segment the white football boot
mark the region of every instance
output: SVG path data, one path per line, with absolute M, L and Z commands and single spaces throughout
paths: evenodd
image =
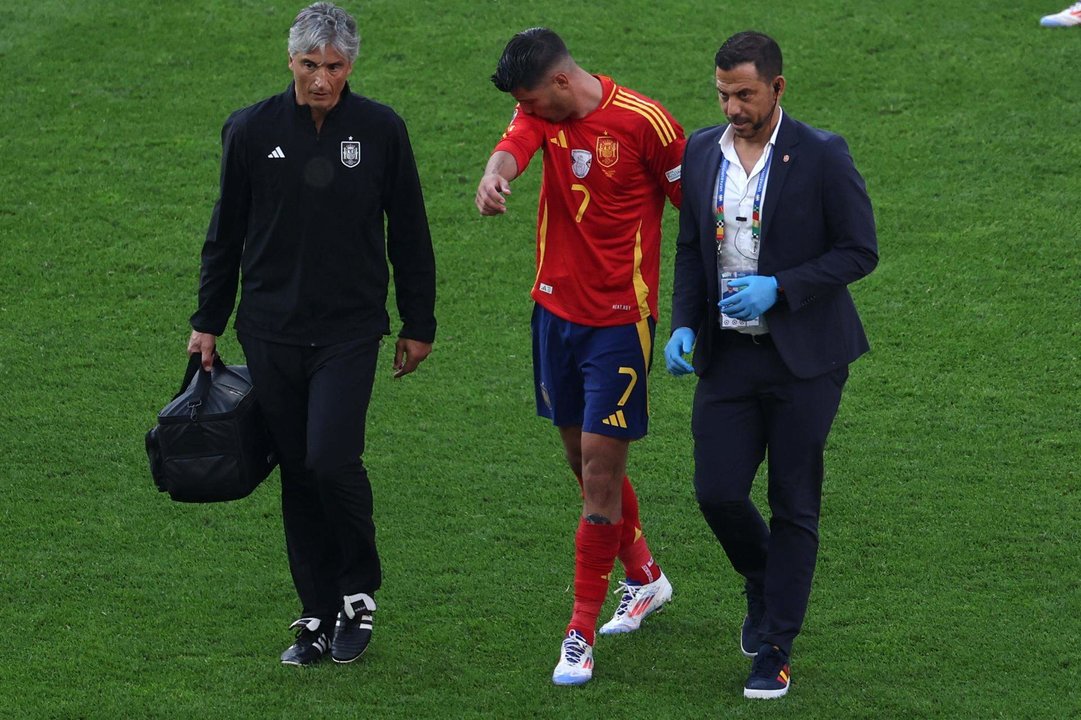
M 621 582 L 615 593 L 622 595 L 619 604 L 611 620 L 601 627 L 599 633 L 607 635 L 633 632 L 638 629 L 645 617 L 658 610 L 671 599 L 673 590 L 663 571 L 658 579 L 650 583 L 642 585 L 633 585 L 625 581 Z
M 553 672 L 552 680 L 555 685 L 566 686 L 580 685 L 589 681 L 592 677 L 593 665 L 592 647 L 579 632 L 571 630 L 562 642 L 560 659 Z
M 1071 27 L 1081 25 L 1081 2 L 1078 2 L 1058 13 L 1042 17 L 1040 21 L 1040 25 L 1046 27 Z

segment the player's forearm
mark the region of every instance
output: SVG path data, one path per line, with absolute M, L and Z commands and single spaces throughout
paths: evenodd
M 496 174 L 502 177 L 508 182 L 516 178 L 519 172 L 517 162 L 512 154 L 503 150 L 498 150 L 493 153 L 489 159 L 484 172 L 485 175 Z

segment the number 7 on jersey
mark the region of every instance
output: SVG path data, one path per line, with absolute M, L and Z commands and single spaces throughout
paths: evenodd
M 583 198 L 576 215 L 575 222 L 580 223 L 590 201 L 591 196 L 587 187 L 581 184 L 576 183 L 571 185 L 571 191 L 578 191 L 583 193 Z

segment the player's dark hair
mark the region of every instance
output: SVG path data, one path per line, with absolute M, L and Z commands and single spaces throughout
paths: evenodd
M 715 60 L 716 68 L 727 71 L 739 65 L 750 62 L 754 63 L 757 72 L 760 78 L 767 82 L 782 74 L 782 52 L 777 42 L 765 34 L 753 31 L 745 31 L 733 35 L 724 42 L 716 53 Z
M 555 65 L 569 56 L 565 43 L 554 31 L 543 27 L 535 27 L 517 33 L 507 44 L 499 61 L 496 72 L 491 76 L 492 83 L 501 91 L 510 92 L 517 89 L 532 90 Z

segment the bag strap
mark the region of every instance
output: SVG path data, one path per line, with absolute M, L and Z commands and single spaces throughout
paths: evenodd
M 174 395 L 174 399 L 180 396 L 187 388 L 193 379 L 198 375 L 197 386 L 199 390 L 199 397 L 204 399 L 209 391 L 211 372 L 201 372 L 201 353 L 194 353 L 189 355 L 189 361 L 178 392 Z M 214 368 L 224 370 L 225 366 L 224 362 L 220 355 L 215 351 L 213 359 Z
M 194 395 L 187 403 L 191 421 L 195 423 L 198 419 L 199 409 L 209 394 L 212 383 L 213 372 L 226 372 L 226 367 L 220 355 L 215 351 L 213 358 L 213 366 L 211 372 L 203 371 L 201 365 L 201 354 L 195 352 L 189 356 L 189 361 L 181 387 L 174 399 L 184 392 L 193 377 L 195 378 Z
M 201 353 L 193 353 L 189 355 L 189 361 L 182 381 L 178 392 L 174 395 L 174 399 L 184 392 L 201 367 Z

